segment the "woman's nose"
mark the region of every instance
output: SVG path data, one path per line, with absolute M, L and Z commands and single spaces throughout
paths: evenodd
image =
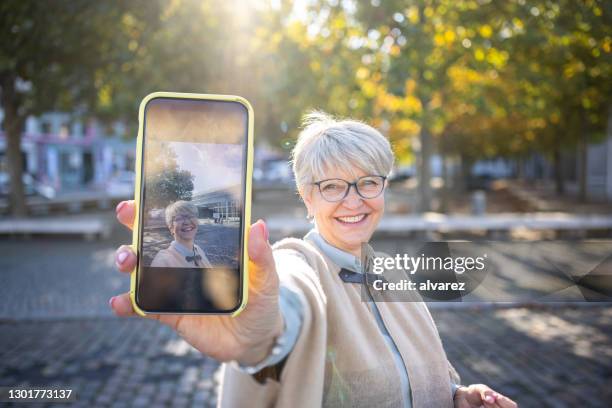
M 350 186 L 349 189 L 347 196 L 343 199 L 343 205 L 348 208 L 354 209 L 360 207 L 363 201 L 362 197 L 357 193 L 356 188 L 351 188 L 355 186 Z

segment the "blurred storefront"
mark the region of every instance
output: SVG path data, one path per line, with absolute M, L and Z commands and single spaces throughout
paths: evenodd
M 106 189 L 107 184 L 117 177 L 134 170 L 135 156 L 135 140 L 125 140 L 120 136 L 125 132 L 120 123 L 108 129 L 104 128 L 95 120 L 82 121 L 73 119 L 72 115 L 63 113 L 48 113 L 37 117 L 31 117 L 26 120 L 21 141 L 24 168 L 24 172 L 30 176 L 41 186 L 54 193 L 84 189 L 99 190 Z M 3 129 L 0 133 L 0 173 L 7 173 L 6 146 L 6 136 Z

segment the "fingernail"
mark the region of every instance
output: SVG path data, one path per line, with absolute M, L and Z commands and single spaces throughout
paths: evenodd
M 264 236 L 265 236 L 266 241 L 269 241 L 269 232 L 266 223 L 262 220 Z
M 125 201 L 121 201 L 116 207 L 116 213 L 119 213 L 124 206 L 125 206 L 127 202 Z
M 492 396 L 488 395 L 485 397 L 485 401 L 489 403 L 493 403 L 494 402 L 494 398 Z
M 114 295 L 113 297 L 110 298 L 108 302 L 110 307 L 111 307 L 112 310 L 113 306 L 113 303 L 115 299 Z
M 118 263 L 118 264 L 122 264 L 126 259 L 128 257 L 128 253 L 126 252 L 122 252 L 118 253 L 116 258 Z

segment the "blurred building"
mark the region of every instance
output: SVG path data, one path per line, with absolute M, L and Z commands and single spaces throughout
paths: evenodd
M 599 143 L 592 143 L 587 146 L 586 153 L 586 192 L 588 200 L 597 201 L 607 201 L 612 202 L 612 123 L 607 137 Z M 535 152 L 522 161 L 514 162 L 514 175 L 533 181 L 548 181 L 554 184 L 555 175 L 552 161 L 540 153 Z M 578 149 L 562 151 L 561 160 L 561 170 L 565 186 L 566 194 L 577 196 L 579 192 L 579 183 L 582 166 L 582 159 Z
M 241 194 L 239 185 L 234 188 L 226 189 L 214 190 L 194 195 L 191 202 L 199 208 L 199 216 L 205 218 L 212 218 L 215 223 L 224 223 L 232 221 L 237 221 L 241 215 L 241 204 L 238 199 Z
M 94 119 L 84 122 L 67 113 L 50 112 L 37 117 L 28 117 L 23 128 L 21 147 L 25 173 L 37 183 L 54 192 L 72 191 L 82 189 L 104 189 L 117 177 L 125 177 L 125 172 L 133 173 L 135 160 L 135 139 L 126 140 L 121 137 L 125 130 L 120 123 L 107 129 Z M 0 173 L 7 174 L 6 137 L 3 127 L 0 131 Z M 0 109 L 0 122 L 4 116 Z
M 291 167 L 289 160 L 288 153 L 270 147 L 264 144 L 261 144 L 255 148 L 254 159 L 253 181 L 256 188 L 292 188 L 295 184 Z

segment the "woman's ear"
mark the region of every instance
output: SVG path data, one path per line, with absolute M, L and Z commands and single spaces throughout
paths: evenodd
M 305 205 L 306 206 L 308 215 L 313 215 L 312 205 L 312 201 L 309 193 L 311 190 L 308 191 L 308 194 L 303 188 L 300 188 L 299 190 L 298 188 L 298 192 Z

